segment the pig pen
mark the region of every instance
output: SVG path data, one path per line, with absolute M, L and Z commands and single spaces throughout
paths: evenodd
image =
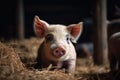
M 0 41 L 1 41 L 0 44 L 0 80 L 120 80 L 120 76 L 119 78 L 120 72 L 114 73 L 110 73 L 109 64 L 107 64 L 103 66 L 98 66 L 93 64 L 92 56 L 91 58 L 77 58 L 76 68 L 75 75 L 74 75 L 67 73 L 66 74 L 64 70 L 58 70 L 50 71 L 51 65 L 47 68 L 39 70 L 33 68 L 34 63 L 35 63 L 34 61 L 37 55 L 36 53 L 40 43 L 40 40 L 37 38 L 31 37 L 33 38 L 21 40 L 12 40 L 6 41 L 2 39 Z

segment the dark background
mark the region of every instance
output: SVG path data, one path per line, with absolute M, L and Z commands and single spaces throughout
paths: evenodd
M 77 23 L 81 21 L 83 21 L 85 25 L 84 30 L 85 30 L 82 36 L 81 42 L 86 41 L 90 41 L 89 35 L 92 33 L 92 15 L 94 15 L 94 13 L 92 13 L 92 10 L 94 6 L 94 0 L 68 0 L 70 1 L 62 0 L 23 0 L 24 14 L 25 34 L 25 38 L 29 38 L 30 37 L 35 36 L 33 29 L 33 20 L 35 15 L 38 15 L 41 19 L 46 21 L 50 24 L 61 24 L 68 25 L 73 23 Z M 10 39 L 13 38 L 17 38 L 16 29 L 17 31 L 17 1 L 19 0 L 5 0 L 0 2 L 0 38 Z M 116 13 L 115 5 L 117 5 L 119 8 L 120 10 L 120 0 L 107 0 L 107 18 L 108 20 L 112 20 L 116 18 L 119 18 L 118 16 L 116 17 L 115 13 Z M 87 36 L 86 38 L 84 37 Z

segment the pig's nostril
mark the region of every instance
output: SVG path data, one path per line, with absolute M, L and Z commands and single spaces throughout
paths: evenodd
M 65 51 L 64 50 L 61 52 L 65 54 Z
M 58 53 L 60 51 L 57 50 L 54 52 Z

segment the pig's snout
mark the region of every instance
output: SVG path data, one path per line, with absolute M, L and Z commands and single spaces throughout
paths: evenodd
M 61 46 L 57 46 L 53 51 L 53 55 L 57 57 L 61 57 L 61 56 L 65 55 L 66 52 L 65 48 Z

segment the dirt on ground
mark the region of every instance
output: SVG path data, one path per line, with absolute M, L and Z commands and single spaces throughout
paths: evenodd
M 7 41 L 3 40 L 0 41 L 0 80 L 120 80 L 120 72 L 111 73 L 109 68 L 109 64 L 108 64 L 101 66 L 94 65 L 92 58 L 92 56 L 89 58 L 79 58 L 78 56 L 76 66 L 76 70 L 74 75 L 69 73 L 65 73 L 65 70 L 58 70 L 50 71 L 51 66 L 50 66 L 47 68 L 39 70 L 33 68 L 34 63 L 35 65 L 35 61 L 37 54 L 37 50 L 41 41 L 40 40 L 40 39 L 32 37 L 32 38 L 21 40 L 15 40 L 15 39 Z

